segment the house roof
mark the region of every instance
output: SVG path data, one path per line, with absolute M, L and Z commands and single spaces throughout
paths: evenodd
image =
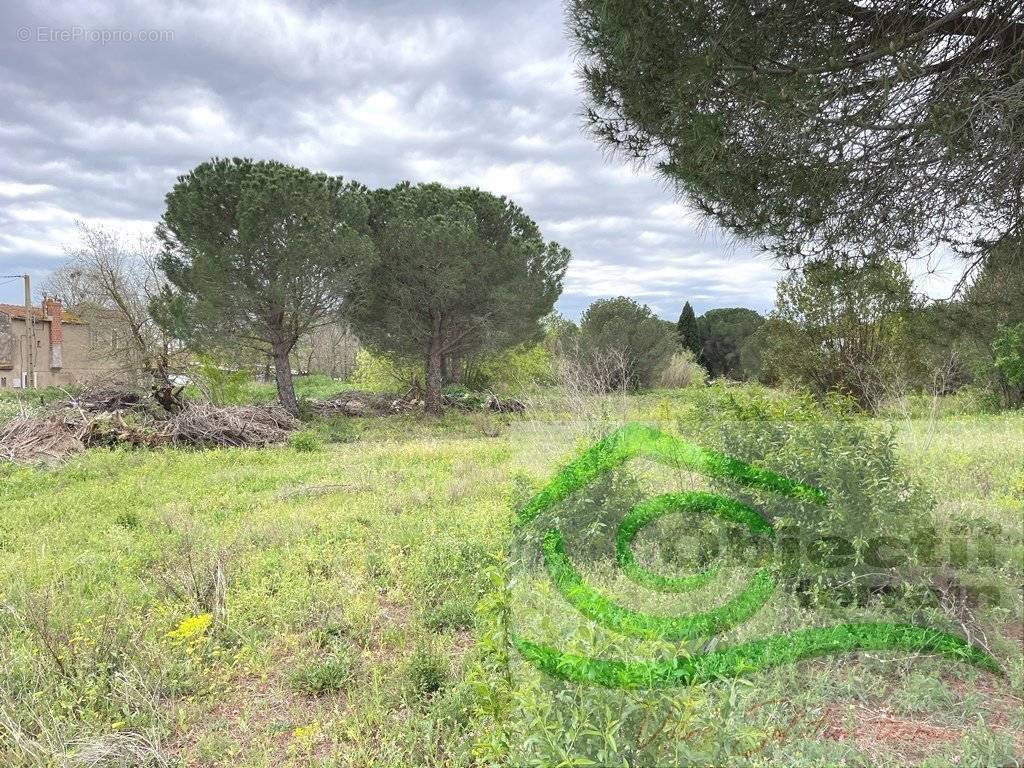
M 0 303 L 0 311 L 14 319 L 26 320 L 26 311 L 24 305 L 16 305 Z M 65 310 L 63 314 L 62 323 L 85 325 L 89 323 L 72 312 Z M 44 314 L 42 308 L 38 307 L 31 307 L 32 318 L 39 321 L 49 321 L 49 317 Z

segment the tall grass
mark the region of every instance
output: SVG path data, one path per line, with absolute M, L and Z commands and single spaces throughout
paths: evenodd
M 635 419 L 673 429 L 740 408 L 756 423 L 765 408 L 801 408 L 791 396 L 756 387 L 712 387 L 630 394 L 537 397 L 528 416 L 498 416 L 484 428 L 462 413 L 429 420 L 408 416 L 351 420 L 352 427 L 310 425 L 322 439 L 260 450 L 140 451 L 92 449 L 53 469 L 0 466 L 0 766 L 50 765 L 365 766 L 762 764 L 775 765 L 887 764 L 1001 764 L 1018 754 L 1024 670 L 1015 636 L 1023 612 L 1014 590 L 971 606 L 971 631 L 980 631 L 1008 672 L 1006 680 L 942 661 L 903 654 L 858 654 L 781 667 L 743 679 L 656 691 L 602 691 L 553 680 L 526 663 L 507 643 L 508 613 L 525 598 L 546 609 L 560 606 L 558 593 L 541 582 L 516 582 L 508 572 L 513 511 L 602 428 Z M 904 466 L 932 497 L 937 520 L 987 545 L 963 554 L 979 576 L 1012 587 L 1020 583 L 1021 505 L 1024 501 L 1024 414 L 937 418 L 930 448 L 915 447 L 909 433 L 919 422 L 900 427 L 899 448 Z M 880 605 L 815 608 L 782 591 L 742 628 L 751 637 L 834 618 L 817 611 L 852 610 L 864 619 L 889 613 L 940 611 L 930 603 L 894 594 Z M 897 718 L 908 733 L 916 726 L 946 729 L 952 739 L 917 746 L 894 740 L 864 741 L 863 732 Z M 679 530 L 651 526 L 652 539 L 637 538 L 637 557 L 648 566 L 664 556 L 656 534 Z M 327 397 L 346 383 L 298 379 L 298 391 Z M 580 643 L 605 643 L 582 619 L 563 627 Z M 563 612 L 534 615 L 550 632 L 569 620 Z M 261 398 L 273 399 L 273 386 L 257 385 Z

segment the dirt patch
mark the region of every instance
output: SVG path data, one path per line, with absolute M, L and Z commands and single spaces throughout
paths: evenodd
M 891 761 L 895 760 L 904 765 L 917 764 L 931 756 L 949 752 L 950 747 L 958 744 L 968 731 L 964 728 L 934 723 L 923 717 L 910 718 L 889 712 L 883 706 L 835 705 L 825 711 L 821 735 L 825 738 L 850 743 L 858 750 L 874 759 Z M 1007 734 L 1014 738 L 1016 753 L 1024 755 L 1024 736 L 1010 727 L 1008 714 L 1001 706 L 997 706 L 987 721 L 992 731 Z M 1012 706 L 1016 698 L 979 686 L 970 686 L 970 691 L 996 695 L 1005 700 L 998 703 Z
M 183 761 L 195 757 L 194 750 L 206 737 L 214 736 L 239 749 L 224 755 L 236 764 L 265 761 L 269 765 L 282 765 L 295 750 L 307 755 L 324 756 L 331 750 L 331 740 L 317 728 L 335 721 L 348 707 L 347 696 L 342 692 L 316 697 L 297 692 L 288 685 L 287 672 L 297 661 L 289 656 L 280 656 L 271 663 L 265 676 L 244 672 L 232 680 L 228 689 L 200 716 L 190 716 L 191 727 L 175 736 L 168 746 L 170 755 Z
M 946 751 L 949 746 L 958 742 L 963 734 L 961 729 L 929 723 L 921 720 L 909 720 L 883 711 L 856 705 L 846 708 L 835 706 L 827 709 L 822 737 L 851 743 L 860 751 L 873 757 L 899 760 L 902 764 L 918 763 L 932 755 Z

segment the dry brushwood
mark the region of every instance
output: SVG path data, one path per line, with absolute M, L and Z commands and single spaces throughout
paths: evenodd
M 283 442 L 287 439 L 288 433 L 296 427 L 296 420 L 281 407 L 238 406 L 219 407 L 210 405 L 192 404 L 168 419 L 170 441 L 176 445 L 203 447 L 227 447 L 260 446 Z
M 59 461 L 90 446 L 123 446 L 153 448 L 169 444 L 199 448 L 261 446 L 283 442 L 296 425 L 295 419 L 279 407 L 240 406 L 220 407 L 193 404 L 172 415 L 159 417 L 144 411 L 89 412 L 82 407 L 62 407 L 41 418 L 19 417 L 0 427 L 0 459 L 21 463 L 43 460 Z
M 424 407 L 424 403 L 412 390 L 404 395 L 353 391 L 339 393 L 326 400 L 314 400 L 309 403 L 309 410 L 320 416 L 343 415 L 352 417 L 377 416 L 417 411 Z M 483 409 L 501 413 L 517 413 L 525 411 L 525 403 L 514 398 L 502 398 L 494 394 L 485 396 L 461 397 L 444 396 L 443 401 L 447 407 L 465 410 L 476 409 Z
M 103 388 L 85 389 L 69 397 L 63 404 L 63 406 L 90 413 L 106 413 L 127 410 L 141 407 L 146 399 L 144 394 L 134 390 L 121 388 L 105 387 Z
M 148 420 L 139 423 L 126 421 L 123 413 L 119 411 L 109 413 L 100 413 L 87 419 L 85 423 L 85 435 L 83 441 L 87 446 L 105 446 L 156 447 L 169 443 L 170 436 L 167 422 Z
M 172 414 L 147 408 L 148 402 L 143 394 L 129 390 L 106 388 L 82 392 L 56 405 L 46 416 L 39 418 L 22 416 L 0 427 L 0 459 L 21 463 L 39 460 L 59 460 L 91 446 L 152 448 L 170 444 L 186 447 L 258 447 L 284 442 L 298 422 L 283 409 L 276 406 L 217 406 L 202 404 L 189 404 Z M 345 391 L 327 400 L 310 402 L 309 409 L 320 417 L 341 414 L 352 417 L 406 413 L 422 409 L 424 403 L 411 393 L 404 395 Z M 521 400 L 491 396 L 445 400 L 449 407 L 479 409 L 502 413 L 518 413 L 526 409 Z
M 356 417 L 378 415 L 382 415 L 412 411 L 416 408 L 416 402 L 394 394 L 360 392 L 354 391 L 339 393 L 326 400 L 315 400 L 310 402 L 309 407 L 312 412 L 320 416 L 341 415 Z
M 525 412 L 526 406 L 524 402 L 518 399 L 509 397 L 501 398 L 496 395 L 491 394 L 485 402 L 485 407 L 492 411 L 500 413 L 520 413 Z
M 83 431 L 70 428 L 66 423 L 56 419 L 21 416 L 0 427 L 0 459 L 20 463 L 41 460 L 58 461 L 73 453 L 84 450 Z

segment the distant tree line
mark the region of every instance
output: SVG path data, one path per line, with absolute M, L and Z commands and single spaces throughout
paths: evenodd
M 116 321 L 120 346 L 108 350 L 151 379 L 156 396 L 168 407 L 174 407 L 175 372 L 190 353 L 205 364 L 272 371 L 282 405 L 297 411 L 292 375 L 316 365 L 334 376 L 351 375 L 358 354 L 376 356 L 370 369 L 389 370 L 389 387 L 401 381 L 422 391 L 429 410 L 439 410 L 445 385 L 491 386 L 498 382 L 566 383 L 591 392 L 698 384 L 708 377 L 803 386 L 820 395 L 842 392 L 870 410 L 913 390 L 945 395 L 972 384 L 1012 407 L 1024 400 L 1024 254 L 1010 242 L 992 251 L 977 276 L 955 301 L 927 302 L 917 295 L 903 265 L 896 259 L 831 258 L 806 262 L 779 281 L 775 307 L 766 318 L 751 308 L 715 308 L 698 315 L 686 300 L 675 324 L 661 319 L 648 307 L 623 296 L 595 301 L 576 324 L 552 313 L 569 259 L 569 251 L 543 238 L 537 225 L 513 202 L 476 189 L 405 183 L 373 191 L 357 183 L 274 162 L 213 159 L 180 178 L 171 192 L 155 238 L 133 242 L 98 228 L 82 227 L 82 242 L 43 288 L 101 322 Z
M 579 328 L 560 335 L 569 340 L 577 375 L 585 369 L 602 390 L 672 386 L 669 372 L 685 364 L 680 356 L 703 368 L 709 377 L 803 387 L 822 397 L 835 393 L 848 396 L 870 412 L 915 392 L 946 396 L 969 385 L 989 394 L 1003 406 L 1019 406 L 1024 398 L 1024 253 L 1007 249 L 992 254 L 978 276 L 959 299 L 929 302 L 914 293 L 913 282 L 900 261 L 894 259 L 815 261 L 787 273 L 778 284 L 775 306 L 766 317 L 749 308 L 716 308 L 698 316 L 686 301 L 674 326 L 657 318 L 650 309 L 624 297 L 598 301 L 584 312 Z M 684 376 L 685 381 L 703 380 L 691 373 Z
M 802 386 L 822 396 L 835 391 L 849 396 L 871 411 L 883 403 L 916 390 L 936 395 L 949 394 L 969 384 L 989 392 L 1005 406 L 1021 405 L 1024 387 L 1019 371 L 1024 315 L 1024 254 L 1005 250 L 991 256 L 975 281 L 955 300 L 928 302 L 914 293 L 912 281 L 898 260 L 811 262 L 785 275 L 778 285 L 775 307 L 766 319 L 750 309 L 714 309 L 695 319 L 685 304 L 678 323 L 680 344 L 696 352 L 696 357 L 712 376 Z

